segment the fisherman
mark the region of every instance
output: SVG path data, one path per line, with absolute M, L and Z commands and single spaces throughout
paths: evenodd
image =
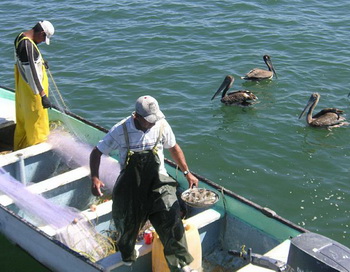
M 164 164 L 163 148 L 168 149 L 172 157 L 186 177 L 189 187 L 198 186 L 198 179 L 189 171 L 183 151 L 176 142 L 175 136 L 163 113 L 160 109 L 157 100 L 150 96 L 146 95 L 138 98 L 135 107 L 135 112 L 115 125 L 111 129 L 92 151 L 90 157 L 90 164 L 92 184 L 92 193 L 96 196 L 102 196 L 101 188 L 105 185 L 99 178 L 99 170 L 101 154 L 107 155 L 113 150 L 118 150 L 122 170 L 113 189 L 113 200 L 112 213 L 116 228 L 120 234 L 117 245 L 121 253 L 124 264 L 131 265 L 136 259 L 135 245 L 138 233 L 145 223 L 149 219 L 159 236 L 164 248 L 164 254 L 170 271 L 194 271 L 188 265 L 194 260 L 188 251 L 183 224 L 180 215 L 180 207 L 176 195 L 176 181 L 167 174 Z
M 14 42 L 15 50 L 15 58 L 16 62 L 14 67 L 15 87 L 16 117 L 16 125 L 14 139 L 14 150 L 16 150 L 40 143 L 46 140 L 49 133 L 49 124 L 47 108 L 52 106 L 48 98 L 48 79 L 46 71 L 47 65 L 42 56 L 37 45 L 44 41 L 49 45 L 50 39 L 54 33 L 54 26 L 48 21 L 39 21 L 33 28 L 25 32 L 20 33 L 16 38 Z

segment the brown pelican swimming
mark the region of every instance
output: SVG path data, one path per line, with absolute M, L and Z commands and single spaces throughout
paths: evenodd
M 271 59 L 269 55 L 265 55 L 264 54 L 263 59 L 266 64 L 268 68 L 268 70 L 261 69 L 259 68 L 255 68 L 250 71 L 243 77 L 240 78 L 247 80 L 258 81 L 268 79 L 272 79 L 272 78 L 274 75 L 277 79 L 277 75 L 272 63 Z
M 299 117 L 299 119 L 303 116 L 307 109 L 309 109 L 306 119 L 308 125 L 315 127 L 321 127 L 330 128 L 339 127 L 344 125 L 348 125 L 348 123 L 344 121 L 346 120 L 344 117 L 340 116 L 343 112 L 343 111 L 336 108 L 326 108 L 320 111 L 320 112 L 313 116 L 312 115 L 314 109 L 318 103 L 321 96 L 317 93 L 313 93 L 310 98 L 306 106 L 302 112 Z
M 232 85 L 234 81 L 234 80 L 233 76 L 229 75 L 227 75 L 219 88 L 213 96 L 211 100 L 212 100 L 222 91 L 222 95 L 221 102 L 227 105 L 235 105 L 248 106 L 252 104 L 256 99 L 258 99 L 254 94 L 249 91 L 245 90 L 241 90 L 233 92 L 226 94 Z

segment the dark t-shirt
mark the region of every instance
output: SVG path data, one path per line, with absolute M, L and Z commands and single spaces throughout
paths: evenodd
M 14 42 L 17 57 L 23 66 L 24 65 L 29 65 L 31 70 L 32 76 L 39 92 L 40 92 L 44 89 L 43 88 L 36 69 L 35 66 L 35 62 L 37 62 L 40 56 L 40 55 L 37 49 L 36 49 L 31 41 L 27 39 L 20 41 L 23 37 L 25 37 L 23 33 L 20 33 L 16 38 Z M 23 73 L 21 73 L 25 80 L 28 82 L 28 81 Z M 18 43 L 19 40 L 20 42 Z

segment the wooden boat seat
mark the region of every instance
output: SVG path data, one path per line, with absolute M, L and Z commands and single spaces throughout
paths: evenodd
M 92 209 L 87 209 L 81 213 L 86 220 L 93 221 L 91 220 L 97 219 L 100 217 L 101 217 L 106 214 L 111 213 L 112 209 L 112 202 L 111 200 L 100 204 L 96 206 L 96 210 L 94 211 L 90 210 Z M 46 226 L 38 227 L 47 234 L 51 236 L 55 236 L 56 235 L 56 231 L 51 227 L 47 225 Z
M 89 170 L 85 167 L 80 167 L 56 176 L 34 184 L 27 186 L 27 188 L 31 193 L 36 194 L 41 194 L 47 191 L 49 191 L 59 187 L 75 181 L 76 180 L 80 179 L 89 175 Z M 6 195 L 1 195 L 0 198 L 0 202 L 3 206 L 7 206 L 13 203 L 12 199 Z
M 213 209 L 208 209 L 191 217 L 187 219 L 186 220 L 187 223 L 193 225 L 197 227 L 197 229 L 200 229 L 220 219 L 221 218 L 221 214 Z
M 90 173 L 89 169 L 85 167 L 79 167 L 74 169 L 53 177 L 34 184 L 28 185 L 27 189 L 34 194 L 41 194 L 54 189 L 68 184 L 88 176 Z M 31 146 L 21 150 L 10 153 L 0 156 L 0 167 L 2 167 L 19 161 L 19 156 L 22 155 L 24 159 L 36 156 L 42 153 L 44 153 L 52 149 L 51 145 L 47 143 L 42 143 L 37 145 Z M 5 195 L 0 195 L 0 204 L 4 206 L 9 206 L 15 202 L 9 196 Z M 56 232 L 52 227 L 48 226 L 42 226 L 38 228 L 40 229 L 50 236 L 54 236 Z
M 48 151 L 52 149 L 51 145 L 47 143 L 42 143 L 35 145 L 16 151 L 0 156 L 0 167 L 7 166 L 5 165 L 11 164 L 19 160 L 19 155 L 22 154 L 24 159 L 34 156 L 35 156 Z

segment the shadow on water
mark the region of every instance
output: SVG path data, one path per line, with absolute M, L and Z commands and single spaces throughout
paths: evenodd
M 213 116 L 214 119 L 220 119 L 220 124 L 222 124 L 218 126 L 218 130 L 226 130 L 231 127 L 236 125 L 241 126 L 242 122 L 243 124 L 250 121 L 248 120 L 255 115 L 256 115 L 256 110 L 254 107 L 254 105 L 246 107 L 240 106 L 232 106 L 220 105 L 219 108 L 214 111 Z
M 341 131 L 347 127 L 335 128 L 330 130 L 325 128 L 315 128 L 307 126 L 301 130 L 299 130 L 299 134 L 302 135 L 301 150 L 302 150 L 308 153 L 313 153 L 320 149 L 333 149 L 339 147 L 336 143 L 335 138 L 342 137 L 345 131 Z
M 249 88 L 253 86 L 257 88 L 265 88 L 265 86 L 271 85 L 269 84 L 273 82 L 273 80 L 263 80 L 261 81 L 243 81 L 242 86 L 245 88 Z

